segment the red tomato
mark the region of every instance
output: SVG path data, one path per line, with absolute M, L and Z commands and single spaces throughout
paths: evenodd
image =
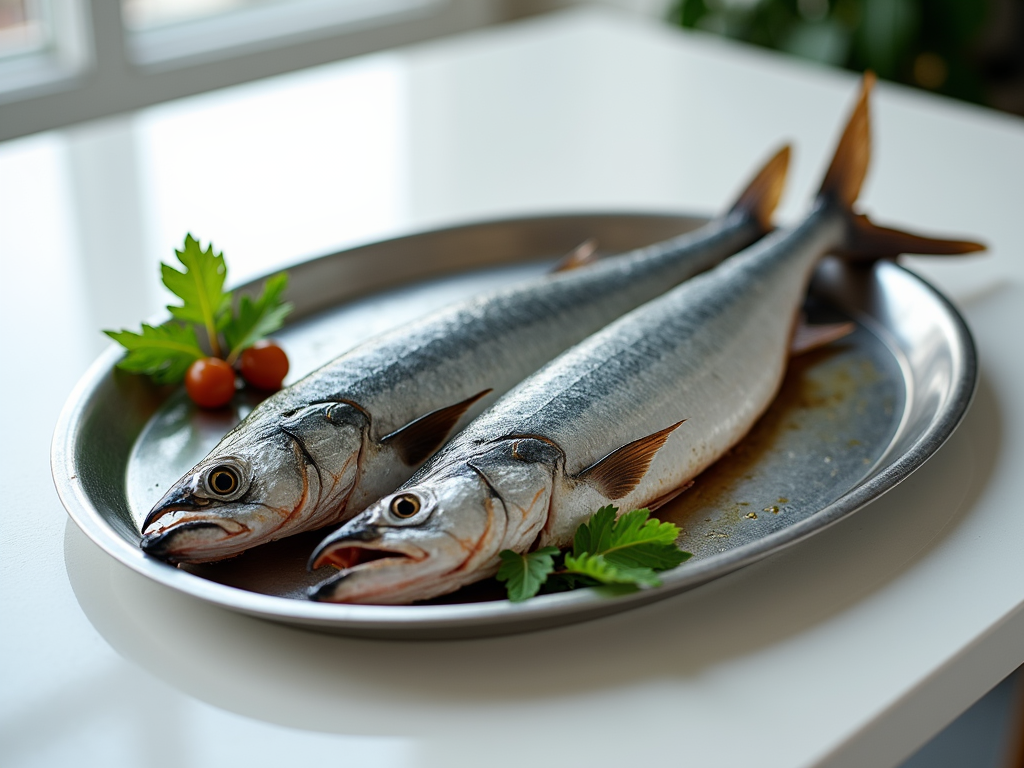
M 233 397 L 235 390 L 235 373 L 232 367 L 222 359 L 211 357 L 195 361 L 188 369 L 185 379 L 186 390 L 193 401 L 200 406 L 206 408 L 216 408 L 226 405 Z
M 276 390 L 280 388 L 289 368 L 288 358 L 282 348 L 272 341 L 264 340 L 256 343 L 242 352 L 240 359 L 240 369 L 243 379 L 251 385 L 257 388 L 267 390 Z

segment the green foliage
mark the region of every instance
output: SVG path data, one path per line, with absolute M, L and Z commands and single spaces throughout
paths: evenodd
M 232 363 L 243 350 L 281 328 L 286 317 L 293 308 L 293 304 L 281 301 L 289 279 L 286 273 L 279 273 L 268 278 L 265 282 L 261 293 L 255 301 L 245 294 L 240 297 L 236 314 L 228 320 L 223 329 L 225 340 L 230 351 L 227 360 Z
M 577 557 L 570 554 L 565 556 L 565 569 L 569 573 L 587 577 L 601 584 L 623 584 L 653 586 L 660 586 L 661 582 L 653 568 L 645 567 L 630 567 L 618 565 L 612 562 L 605 555 L 584 553 Z
M 678 0 L 670 13 L 675 22 L 686 28 L 697 28 L 824 63 L 861 71 L 869 68 L 883 78 L 923 88 L 970 101 L 981 102 L 984 95 L 973 48 L 988 13 L 989 3 L 977 0 L 746 0 Z
M 180 382 L 193 361 L 206 357 L 196 338 L 195 331 L 190 327 L 173 323 L 160 326 L 141 325 L 141 334 L 126 330 L 103 332 L 127 349 L 127 355 L 116 365 L 123 370 L 150 375 L 157 384 Z
M 266 279 L 261 293 L 255 300 L 247 296 L 241 296 L 236 314 L 232 312 L 232 293 L 224 290 L 226 267 L 223 254 L 215 254 L 211 244 L 205 251 L 191 235 L 187 235 L 183 250 L 174 252 L 185 271 L 161 263 L 162 282 L 183 304 L 167 306 L 175 320 L 156 327 L 143 324 L 140 333 L 127 330 L 115 331 L 105 330 L 105 334 L 125 347 L 127 354 L 117 365 L 122 369 L 151 376 L 156 383 L 176 383 L 182 380 L 192 362 L 208 356 L 197 336 L 196 327 L 203 328 L 213 356 L 221 357 L 221 333 L 229 351 L 228 362 L 232 364 L 243 350 L 280 328 L 293 306 L 282 299 L 289 279 L 284 272 Z
M 556 547 L 545 547 L 536 551 L 524 554 L 517 553 L 510 550 L 503 550 L 499 555 L 502 561 L 496 576 L 497 580 L 505 582 L 510 602 L 520 602 L 536 595 L 540 588 L 554 569 L 554 560 L 559 551 Z
M 579 526 L 574 536 L 573 555 L 579 557 L 586 553 L 603 555 L 609 563 L 626 568 L 646 567 L 662 570 L 676 567 L 690 556 L 678 548 L 674 543 L 679 534 L 679 528 L 673 524 L 650 518 L 650 512 L 646 509 L 633 510 L 616 519 L 617 509 L 611 505 L 600 509 L 590 519 Z
M 523 555 L 506 549 L 500 553 L 502 562 L 496 578 L 506 583 L 510 600 L 518 602 L 533 596 L 543 587 L 548 591 L 561 591 L 578 587 L 603 585 L 630 588 L 659 586 L 661 582 L 656 572 L 676 567 L 691 556 L 674 545 L 680 531 L 675 525 L 650 518 L 648 509 L 635 510 L 616 518 L 617 509 L 612 506 L 601 507 L 588 521 L 580 524 L 575 533 L 572 553 L 561 556 L 556 548 L 548 547 Z
M 174 318 L 184 322 L 203 326 L 206 330 L 215 354 L 219 354 L 217 338 L 217 333 L 227 321 L 231 305 L 231 294 L 223 290 L 227 270 L 223 254 L 214 254 L 212 244 L 204 251 L 193 237 L 187 234 L 183 251 L 175 251 L 178 260 L 185 268 L 184 273 L 161 262 L 161 274 L 164 285 L 184 303 L 180 306 L 169 304 L 168 308 Z

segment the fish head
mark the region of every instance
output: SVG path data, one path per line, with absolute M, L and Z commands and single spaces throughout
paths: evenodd
M 203 460 L 173 485 L 146 516 L 141 547 L 149 554 L 173 562 L 207 562 L 237 555 L 244 550 L 291 534 L 336 522 L 344 513 L 347 501 L 359 477 L 359 461 L 367 436 L 368 418 L 360 409 L 345 403 L 326 403 L 304 407 L 281 418 L 263 420 L 236 428 Z
M 399 490 L 379 500 L 322 541 L 309 560 L 312 569 L 331 564 L 342 571 L 310 591 L 311 599 L 328 602 L 403 604 L 444 594 L 495 573 L 500 562 L 499 553 L 504 549 L 527 550 L 547 522 L 556 468 L 563 459 L 560 449 L 544 441 L 531 437 L 505 439 L 491 443 L 470 459 L 434 467 L 430 464 Z

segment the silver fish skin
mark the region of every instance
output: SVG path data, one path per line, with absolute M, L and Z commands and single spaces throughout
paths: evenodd
M 233 556 L 255 545 L 346 520 L 405 481 L 454 429 L 549 360 L 609 322 L 759 239 L 770 227 L 769 220 L 780 193 L 789 157 L 788 146 L 771 159 L 728 213 L 693 232 L 650 247 L 499 290 L 454 305 L 364 343 L 263 402 L 186 475 L 175 483 L 147 516 L 141 546 L 147 553 L 174 562 L 205 562 Z
M 623 511 L 655 505 L 677 492 L 742 438 L 775 397 L 786 369 L 790 343 L 810 277 L 820 257 L 834 250 L 854 255 L 870 236 L 877 238 L 858 257 L 876 257 L 893 251 L 952 253 L 979 249 L 973 242 L 933 241 L 879 228 L 850 211 L 868 161 L 843 146 L 867 142 L 867 78 L 861 100 L 838 152 L 839 178 L 830 173 L 809 215 L 795 228 L 776 231 L 741 253 L 620 318 L 529 377 L 453 439 L 405 484 L 327 537 L 312 555 L 311 568 L 330 564 L 343 570 L 310 592 L 317 601 L 401 604 L 445 594 L 496 572 L 504 549 L 520 552 L 548 545 L 567 547 L 579 523 L 609 503 Z

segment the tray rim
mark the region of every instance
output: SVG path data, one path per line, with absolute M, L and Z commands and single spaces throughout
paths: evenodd
M 950 438 L 971 405 L 978 383 L 977 349 L 971 333 L 959 310 L 939 290 L 917 274 L 893 262 L 881 262 L 875 268 L 899 270 L 921 285 L 950 322 L 963 370 L 953 378 L 946 406 L 908 449 L 898 456 L 883 458 L 885 464 L 836 500 L 797 523 L 748 543 L 662 574 L 663 585 L 609 598 L 593 588 L 539 596 L 519 604 L 506 601 L 410 606 L 327 604 L 258 593 L 208 580 L 150 557 L 120 535 L 91 502 L 77 474 L 74 447 L 82 426 L 82 417 L 91 398 L 122 354 L 115 344 L 100 354 L 73 388 L 57 420 L 51 444 L 51 471 L 58 496 L 72 521 L 103 551 L 128 568 L 158 583 L 226 609 L 274 621 L 349 635 L 391 639 L 441 639 L 510 634 L 591 619 L 668 597 L 737 570 L 820 532 L 894 488 L 927 461 Z M 287 269 L 338 257 L 375 245 L 472 228 L 530 222 L 612 217 L 664 219 L 699 223 L 706 218 L 686 213 L 604 211 L 595 213 L 571 212 L 487 219 L 402 234 L 291 263 Z M 244 291 L 257 285 L 268 275 L 262 275 L 235 288 Z M 437 271 L 437 278 L 451 272 Z

